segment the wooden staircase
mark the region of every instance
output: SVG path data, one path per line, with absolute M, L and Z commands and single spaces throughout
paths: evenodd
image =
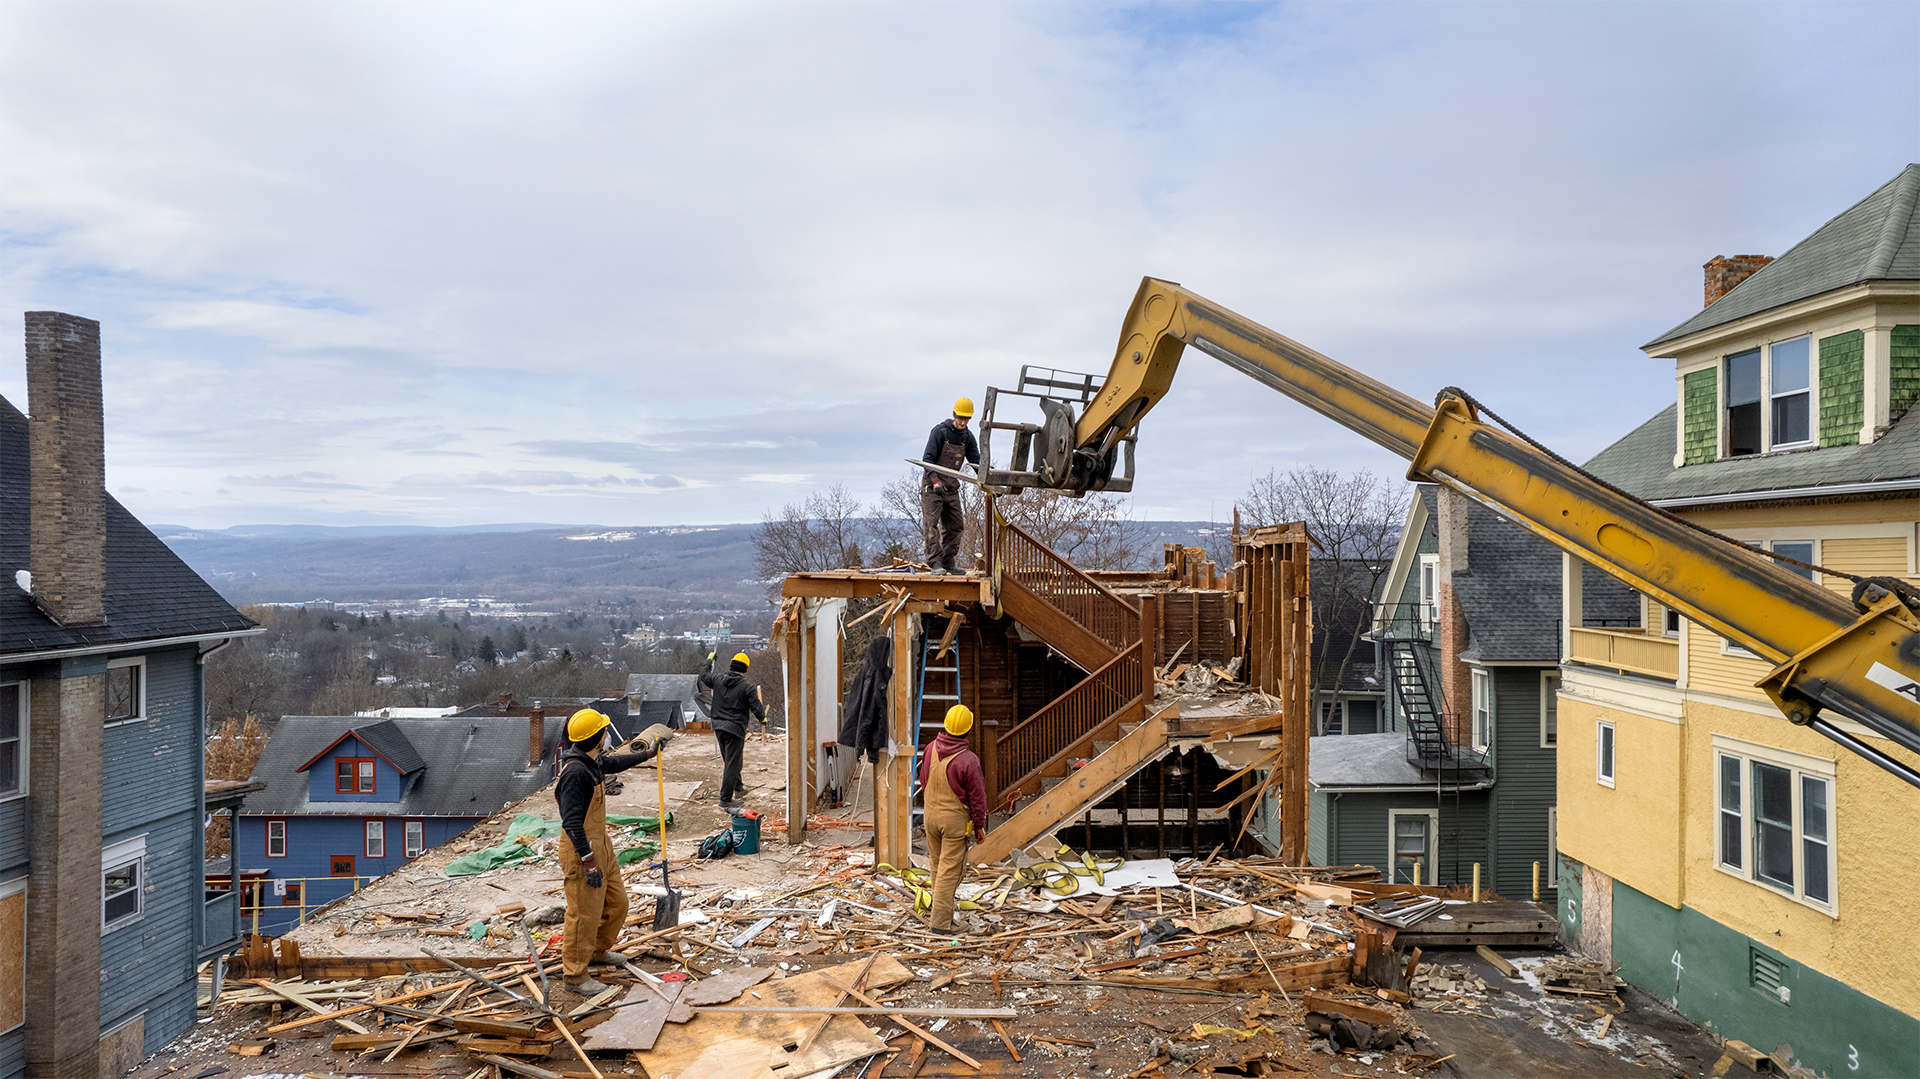
M 1088 762 L 1064 775 L 1045 777 L 1040 794 L 1024 805 L 1012 817 L 990 829 L 982 843 L 968 851 L 970 862 L 994 862 L 1032 843 L 1053 830 L 1091 810 L 1125 784 L 1131 776 L 1171 751 L 1169 718 L 1176 713 L 1171 709 L 1150 718 L 1119 725 L 1118 741 L 1097 743 Z

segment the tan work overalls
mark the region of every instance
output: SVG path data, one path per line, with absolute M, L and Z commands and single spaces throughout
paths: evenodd
M 563 979 L 571 984 L 585 979 L 592 956 L 611 949 L 623 926 L 630 905 L 607 828 L 604 786 L 596 783 L 583 826 L 605 882 L 599 889 L 587 886 L 586 871 L 570 839 L 563 834 L 558 845 L 562 864 L 566 904 L 562 950 Z M 570 760 L 566 767 L 580 767 Z
M 933 876 L 930 925 L 939 932 L 953 928 L 955 894 L 966 867 L 965 861 L 970 823 L 970 813 L 965 805 L 952 790 L 947 777 L 947 760 L 936 755 L 930 745 L 926 750 L 929 758 L 928 779 L 924 789 L 924 829 L 929 851 L 930 868 Z

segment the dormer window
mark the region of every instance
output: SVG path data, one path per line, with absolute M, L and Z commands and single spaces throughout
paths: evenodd
M 1761 403 L 1763 398 L 1761 349 L 1753 349 L 1728 356 L 1725 361 L 1725 379 L 1727 395 L 1726 424 L 1727 456 L 1740 456 L 1761 453 L 1764 448 L 1761 430 Z
M 1771 420 L 1770 429 L 1771 445 L 1776 448 L 1810 442 L 1810 337 L 1804 336 L 1787 341 L 1774 343 L 1769 348 L 1769 390 Z
M 1811 338 L 1804 336 L 1729 355 L 1725 358 L 1726 420 L 1726 456 L 1741 456 L 1811 444 Z

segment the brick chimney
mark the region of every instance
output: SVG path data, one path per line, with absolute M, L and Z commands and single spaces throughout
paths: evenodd
M 1709 306 L 1758 270 L 1773 261 L 1773 256 L 1757 255 L 1738 255 L 1734 256 L 1716 256 L 1704 265 L 1704 305 Z
M 104 448 L 99 323 L 59 312 L 27 312 L 25 316 L 30 440 L 30 565 L 34 598 L 46 613 L 64 626 L 91 626 L 105 624 Z
M 539 765 L 543 757 L 545 737 L 545 719 L 543 707 L 536 705 L 529 711 L 529 743 L 528 758 L 530 767 Z
M 1470 499 L 1457 491 L 1443 485 L 1437 491 L 1438 562 L 1436 587 L 1440 618 L 1440 673 L 1445 723 L 1449 740 L 1455 745 L 1467 745 L 1471 739 L 1470 721 L 1471 677 L 1469 665 L 1459 655 L 1467 646 L 1468 627 L 1454 587 L 1454 579 L 1470 575 L 1469 528 Z

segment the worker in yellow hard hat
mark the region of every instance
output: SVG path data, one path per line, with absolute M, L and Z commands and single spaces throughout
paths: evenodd
M 722 808 L 735 809 L 742 791 L 741 770 L 744 744 L 749 716 L 765 721 L 766 711 L 759 687 L 747 680 L 751 660 L 744 651 L 734 654 L 724 675 L 713 670 L 713 657 L 709 657 L 700 675 L 700 683 L 713 691 L 712 715 L 711 722 L 722 758 L 723 766 L 719 797 Z
M 973 713 L 963 705 L 954 705 L 946 713 L 943 733 L 923 749 L 919 766 L 919 784 L 924 794 L 924 824 L 932 881 L 931 929 L 941 933 L 958 931 L 953 922 L 955 894 L 966 867 L 965 855 L 969 840 L 985 836 L 987 809 L 982 765 L 966 738 L 973 725 Z
M 630 753 L 604 753 L 610 717 L 589 707 L 570 716 L 555 792 L 565 841 L 559 845 L 566 903 L 562 951 L 563 983 L 568 990 L 590 996 L 608 988 L 588 975 L 591 963 L 625 964 L 626 956 L 610 950 L 625 923 L 629 902 L 607 828 L 604 776 L 631 768 L 656 756 L 658 744 Z
M 959 480 L 932 470 L 923 470 L 922 509 L 927 558 L 933 573 L 956 574 L 963 572 L 956 565 L 964 525 Z M 968 428 L 975 410 L 971 398 L 961 397 L 954 402 L 951 417 L 942 421 L 932 429 L 922 457 L 923 461 L 957 473 L 964 462 L 979 468 L 979 447 L 974 435 Z

